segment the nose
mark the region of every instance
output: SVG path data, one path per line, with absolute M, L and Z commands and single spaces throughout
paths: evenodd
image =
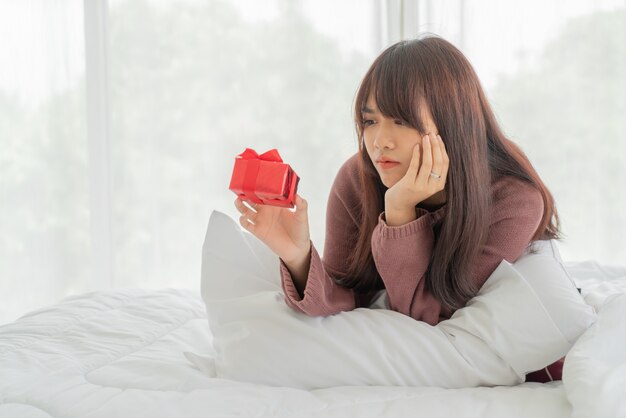
M 391 149 L 395 148 L 395 140 L 391 129 L 381 126 L 384 124 L 381 124 L 374 138 L 373 144 L 375 148 L 382 148 Z

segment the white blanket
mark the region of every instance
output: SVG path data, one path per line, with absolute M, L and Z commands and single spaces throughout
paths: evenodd
M 598 321 L 582 335 L 566 357 L 563 382 L 531 383 L 509 386 L 448 389 L 427 387 L 341 386 L 312 390 L 268 386 L 210 377 L 187 360 L 185 352 L 214 355 L 205 308 L 200 295 L 189 290 L 167 289 L 157 291 L 122 289 L 86 294 L 70 298 L 57 305 L 36 311 L 0 328 L 0 418 L 39 418 L 206 417 L 415 417 L 454 416 L 459 418 L 522 417 L 626 417 L 626 399 L 623 395 L 626 378 L 624 348 L 626 341 L 626 298 L 626 288 L 626 266 L 610 269 L 593 262 L 569 263 L 568 269 L 582 289 L 586 302 L 598 310 Z
M 569 371 L 570 360 L 566 359 L 566 381 L 546 384 L 526 383 L 511 387 L 456 389 L 393 387 L 337 387 L 312 391 L 248 384 L 208 377 L 189 363 L 183 355 L 184 351 L 209 352 L 211 347 L 204 306 L 199 295 L 187 290 L 168 289 L 157 291 L 126 289 L 81 295 L 49 308 L 34 312 L 11 324 L 0 327 L 0 418 L 54 418 L 203 417 L 416 417 L 453 416 L 461 418 L 517 417 L 554 418 L 574 416 L 604 417 L 593 410 L 615 412 L 612 417 L 624 410 L 623 386 L 612 386 L 626 375 L 622 355 L 626 340 L 624 321 L 612 321 L 616 309 L 626 310 L 625 297 L 612 299 L 604 310 L 604 295 L 626 293 L 626 267 L 621 278 L 598 275 L 579 282 L 586 300 L 601 302 L 598 322 L 585 333 L 607 343 L 599 347 L 589 347 L 583 336 L 574 347 L 580 369 Z M 576 276 L 576 265 L 570 271 Z

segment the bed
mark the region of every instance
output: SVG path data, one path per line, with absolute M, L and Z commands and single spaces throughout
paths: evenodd
M 626 402 L 623 397 L 626 380 L 626 324 L 626 267 L 608 267 L 592 261 L 565 263 L 587 303 L 596 309 L 599 318 L 580 338 L 566 357 L 563 381 L 506 386 L 447 389 L 436 387 L 366 386 L 342 386 L 308 390 L 241 382 L 210 376 L 189 360 L 185 353 L 206 353 L 212 350 L 212 335 L 207 323 L 207 310 L 200 293 L 185 289 L 116 289 L 70 297 L 55 305 L 29 313 L 12 323 L 0 327 L 0 417 L 66 418 L 165 417 L 179 416 L 192 417 L 404 417 L 454 416 L 459 417 L 626 417 Z

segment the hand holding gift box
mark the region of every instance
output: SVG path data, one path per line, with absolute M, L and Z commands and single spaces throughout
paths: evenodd
M 273 149 L 260 155 L 250 148 L 246 148 L 244 152 L 238 155 L 236 159 L 230 183 L 229 189 L 245 200 L 260 204 L 291 208 L 295 206 L 295 199 L 299 177 L 288 164 L 284 163 L 277 150 Z
M 312 250 L 308 219 L 308 202 L 297 193 L 299 178 L 289 165 L 283 162 L 275 148 L 259 156 L 253 149 L 247 149 L 236 158 L 229 189 L 238 195 L 234 203 L 240 213 L 239 224 L 261 241 L 283 261 L 291 273 L 297 290 L 302 294 L 306 281 Z M 295 208 L 295 210 L 287 210 L 283 208 Z M 250 201 L 249 205 L 243 202 Z

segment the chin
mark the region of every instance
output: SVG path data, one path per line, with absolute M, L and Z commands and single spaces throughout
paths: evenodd
M 398 182 L 396 181 L 394 181 L 379 175 L 380 178 L 383 185 L 389 189 L 390 188 Z

